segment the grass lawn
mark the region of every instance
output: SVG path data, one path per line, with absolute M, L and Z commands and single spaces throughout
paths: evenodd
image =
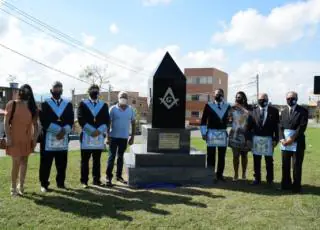
M 0 229 L 126 229 L 157 229 L 178 228 L 189 229 L 320 229 L 320 129 L 308 129 L 308 146 L 303 167 L 303 175 L 304 193 L 299 195 L 286 194 L 264 185 L 257 187 L 250 186 L 247 181 L 221 183 L 209 188 L 194 187 L 156 190 L 132 190 L 123 186 L 117 186 L 112 189 L 96 188 L 84 190 L 79 186 L 80 164 L 80 152 L 73 152 L 69 154 L 69 159 L 67 177 L 67 185 L 72 188 L 69 192 L 55 189 L 55 169 L 52 170 L 51 184 L 54 192 L 43 194 L 39 192 L 38 174 L 39 156 L 30 156 L 29 169 L 26 184 L 26 197 L 13 198 L 9 196 L 11 159 L 6 157 L 0 159 Z M 280 154 L 278 150 L 275 154 L 275 176 L 277 187 L 280 180 L 281 170 Z M 225 176 L 229 177 L 233 176 L 231 150 L 227 155 Z M 201 139 L 192 139 L 193 146 L 202 149 L 206 147 Z M 252 158 L 250 154 L 248 179 L 252 180 Z M 103 158 L 102 171 L 105 172 L 106 153 Z M 262 174 L 265 178 L 264 162 Z

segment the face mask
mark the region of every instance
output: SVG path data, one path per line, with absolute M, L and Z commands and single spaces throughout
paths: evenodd
M 19 95 L 20 99 L 26 101 L 30 98 L 30 95 L 27 93 L 23 91 L 21 91 Z
M 236 98 L 236 102 L 239 104 L 243 104 L 243 98 Z
M 120 98 L 119 100 L 119 104 L 122 105 L 126 105 L 127 103 L 127 99 L 125 98 Z
M 59 99 L 61 97 L 62 93 L 62 91 L 51 91 L 51 93 L 54 98 Z
M 260 99 L 259 98 L 258 103 L 261 107 L 266 107 L 268 103 L 268 100 L 264 99 Z
M 295 98 L 287 98 L 287 104 L 291 107 L 295 105 L 296 105 L 297 101 L 297 99 Z
M 90 91 L 89 94 L 91 99 L 96 100 L 97 100 L 99 92 L 97 91 Z
M 217 102 L 221 102 L 223 100 L 223 96 L 221 94 L 217 94 L 215 97 L 215 99 Z

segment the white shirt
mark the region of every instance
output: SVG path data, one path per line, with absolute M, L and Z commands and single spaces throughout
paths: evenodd
M 58 102 L 60 106 L 62 99 L 61 98 L 57 100 L 54 98 L 52 98 L 57 105 L 58 105 Z
M 289 111 L 289 116 L 291 112 L 291 111 L 295 111 L 295 109 L 297 105 L 296 103 L 295 105 L 291 107 L 288 105 Z
M 264 125 L 268 114 L 268 105 L 266 106 L 263 108 L 264 107 L 259 106 L 260 110 L 260 114 L 259 114 L 260 116 L 264 108 L 264 114 L 263 124 L 261 125 Z

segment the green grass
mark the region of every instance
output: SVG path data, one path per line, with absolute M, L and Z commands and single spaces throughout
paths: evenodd
M 126 228 L 155 229 L 180 228 L 189 229 L 320 229 L 320 129 L 308 129 L 308 146 L 303 167 L 303 175 L 304 193 L 299 195 L 286 194 L 265 186 L 255 187 L 248 185 L 248 181 L 240 181 L 236 183 L 230 181 L 207 188 L 192 187 L 161 190 L 134 190 L 124 187 L 118 186 L 112 189 L 94 189 L 84 190 L 79 187 L 80 163 L 80 156 L 78 152 L 69 153 L 69 162 L 67 176 L 67 185 L 73 189 L 66 192 L 59 190 L 45 194 L 39 193 L 38 173 L 39 157 L 35 156 L 30 157 L 29 168 L 26 184 L 26 196 L 22 198 L 11 198 L 9 194 L 11 159 L 6 157 L 0 159 L 0 229 L 122 229 Z M 279 183 L 281 172 L 280 154 L 278 150 L 275 154 L 275 180 Z M 232 177 L 232 154 L 228 151 L 226 163 L 226 177 Z M 192 139 L 192 145 L 200 149 L 205 149 L 203 141 L 199 139 Z M 248 178 L 252 180 L 252 158 L 250 154 Z M 52 188 L 55 188 L 54 182 L 55 170 L 53 169 L 51 178 Z M 105 153 L 102 163 L 102 172 L 104 172 L 106 159 Z M 265 169 L 262 173 L 265 178 Z

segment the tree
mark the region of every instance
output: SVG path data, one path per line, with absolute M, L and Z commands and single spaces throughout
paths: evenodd
M 91 65 L 87 65 L 83 70 L 80 75 L 80 78 L 88 80 L 91 84 L 95 84 L 99 86 L 101 89 L 105 84 L 109 83 L 109 78 L 110 78 L 107 74 L 107 67 L 105 66 Z

